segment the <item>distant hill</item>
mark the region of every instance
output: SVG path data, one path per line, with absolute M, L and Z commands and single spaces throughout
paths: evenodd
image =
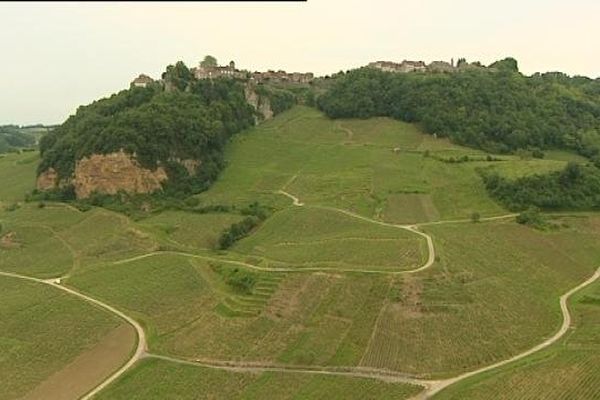
M 41 124 L 36 125 L 27 126 L 11 125 L 4 125 L 0 126 L 0 153 L 16 152 L 25 149 L 31 149 L 36 147 L 41 137 L 52 129 L 54 127 L 45 126 Z

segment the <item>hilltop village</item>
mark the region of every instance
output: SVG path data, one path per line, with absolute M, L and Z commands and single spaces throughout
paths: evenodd
M 266 83 L 275 83 L 310 84 L 315 80 L 315 75 L 311 72 L 287 72 L 283 70 L 268 70 L 263 72 L 257 71 L 252 72 L 244 69 L 238 69 L 235 62 L 231 61 L 226 65 L 220 65 L 213 63 L 206 65 L 203 61 L 196 67 L 189 69 L 196 79 L 233 78 L 259 84 Z M 369 63 L 366 67 L 380 70 L 386 72 L 399 73 L 422 72 L 455 72 L 461 69 L 483 67 L 479 62 L 469 63 L 462 57 L 455 63 L 454 58 L 450 62 L 444 61 L 434 61 L 428 64 L 423 61 L 417 61 L 403 60 L 402 62 L 386 61 L 377 61 Z M 155 81 L 149 75 L 141 74 L 130 83 L 135 87 L 144 87 Z
M 264 72 L 243 70 L 237 69 L 234 61 L 230 61 L 227 65 L 223 66 L 212 64 L 206 65 L 203 61 L 196 67 L 189 69 L 196 79 L 232 78 L 246 80 L 253 83 L 287 83 L 310 84 L 314 78 L 314 74 L 310 72 L 305 73 L 297 72 L 287 72 L 283 70 L 269 70 Z M 145 74 L 141 74 L 132 81 L 131 85 L 137 87 L 144 87 L 153 82 L 152 78 Z

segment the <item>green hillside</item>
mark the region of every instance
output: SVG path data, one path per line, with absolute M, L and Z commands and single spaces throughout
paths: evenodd
M 557 299 L 590 277 L 600 264 L 600 214 L 587 205 L 584 212 L 567 211 L 542 214 L 546 224 L 540 228 L 517 223 L 510 204 L 486 188 L 486 172 L 508 185 L 518 185 L 541 176 L 558 176 L 573 168 L 591 171 L 588 159 L 567 150 L 546 152 L 544 159 L 503 154 L 462 146 L 446 138 L 424 133 L 421 126 L 387 117 L 331 119 L 315 108 L 296 106 L 265 122 L 231 135 L 222 147 L 222 170 L 206 190 L 158 209 L 140 210 L 134 217 L 85 203 L 22 201 L 34 181 L 38 156 L 12 155 L 0 159 L 0 176 L 15 177 L 15 184 L 0 191 L 0 272 L 17 275 L 0 277 L 0 285 L 7 285 L 5 329 L 0 338 L 10 350 L 17 341 L 30 350 L 0 360 L 11 393 L 6 398 L 30 394 L 67 371 L 78 355 L 95 354 L 97 360 L 110 356 L 112 347 L 101 339 L 124 323 L 123 315 L 140 323 L 149 357 L 138 359 L 94 398 L 206 398 L 273 398 L 408 399 L 437 381 L 473 371 L 521 354 L 557 333 L 564 316 Z M 532 397 L 541 390 L 548 399 L 556 392 L 544 380 L 548 373 L 578 398 L 592 398 L 597 393 L 592 352 L 599 336 L 595 322 L 596 285 L 577 293 L 571 302 L 575 329 L 546 349 L 522 360 L 449 386 L 439 394 L 440 398 L 479 399 L 492 391 L 507 392 L 507 398 Z M 257 224 L 225 249 L 219 247 L 221 236 L 249 217 Z M 41 351 L 52 335 L 62 335 L 56 343 L 70 350 L 63 355 Z M 96 378 L 88 381 L 87 391 L 104 380 L 107 366 L 87 365 Z M 53 297 L 29 308 L 27 300 L 41 296 Z M 153 93 L 151 101 L 163 101 L 173 93 Z M 70 289 L 104 305 L 93 306 Z M 17 376 L 10 367 L 16 362 L 24 373 Z M 194 94 L 178 93 L 182 100 Z

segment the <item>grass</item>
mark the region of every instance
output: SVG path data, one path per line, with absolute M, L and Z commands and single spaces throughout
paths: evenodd
M 0 380 L 2 384 L 0 399 L 11 399 L 20 398 L 54 373 L 64 367 L 82 352 L 92 347 L 109 332 L 121 323 L 117 318 L 56 289 L 40 284 L 25 282 L 12 278 L 0 277 Z
M 236 214 L 218 213 L 199 214 L 177 211 L 167 211 L 141 221 L 139 225 L 147 229 L 157 237 L 162 238 L 165 243 L 185 248 L 189 250 L 204 249 L 216 249 L 221 232 L 232 224 L 241 221 L 244 217 Z
M 156 241 L 148 234 L 139 229 L 124 216 L 101 209 L 94 209 L 84 213 L 68 207 L 52 204 L 40 209 L 34 204 L 26 204 L 14 211 L 0 213 L 0 221 L 3 225 L 3 232 L 0 237 L 7 235 L 14 237 L 8 245 L 0 245 L 0 269 L 43 278 L 57 277 L 77 269 L 81 266 L 109 260 L 119 259 L 152 251 L 158 248 Z
M 191 399 L 266 399 L 337 399 L 341 400 L 352 399 L 406 399 L 418 392 L 420 388 L 408 385 L 388 383 L 364 378 L 310 375 L 297 373 L 279 373 L 275 372 L 257 373 L 239 373 L 192 366 L 176 365 L 160 360 L 152 359 L 142 361 L 138 366 L 98 396 L 98 400 L 109 399 L 113 400 L 126 399 L 155 399 L 176 398 L 182 400 Z
M 97 265 L 73 276 L 66 282 L 137 316 L 149 328 L 151 351 L 189 359 L 241 360 L 293 365 L 359 366 L 389 369 L 433 378 L 450 376 L 502 360 L 529 348 L 554 332 L 561 321 L 557 298 L 565 291 L 588 276 L 600 260 L 598 217 L 561 217 L 559 230 L 542 232 L 509 221 L 492 223 L 439 225 L 426 228 L 434 237 L 439 259 L 433 268 L 418 275 L 398 276 L 328 273 L 271 273 L 251 271 L 256 284 L 246 293 L 237 292 L 227 284 L 223 268 L 236 267 L 166 254 L 126 263 Z M 328 231 L 312 230 L 319 223 L 296 224 L 289 224 L 290 233 L 283 219 L 274 232 L 268 225 L 254 235 L 267 246 L 281 234 L 302 241 L 317 234 L 330 235 Z M 280 213 L 284 220 L 295 213 L 310 213 L 315 210 L 294 208 L 292 214 Z M 352 233 L 354 228 L 350 225 L 342 231 Z M 322 215 L 310 217 L 326 221 Z M 324 223 L 332 230 L 333 224 Z
M 26 193 L 29 192 L 35 188 L 36 175 L 36 171 L 39 160 L 39 156 L 37 152 L 25 152 L 20 154 L 14 153 L 0 155 L 0 182 L 3 182 L 0 186 L 0 204 L 10 204 L 24 199 Z

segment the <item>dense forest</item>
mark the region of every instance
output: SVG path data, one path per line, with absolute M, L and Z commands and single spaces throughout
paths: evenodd
M 230 136 L 255 124 L 256 111 L 246 102 L 243 83 L 232 79 L 197 80 L 183 62 L 168 66 L 163 76 L 163 83 L 156 83 L 143 87 L 132 87 L 106 98 L 78 108 L 77 112 L 49 134 L 43 137 L 40 143 L 41 161 L 38 172 L 43 172 L 52 166 L 62 178 L 71 177 L 77 160 L 95 153 L 106 154 L 123 149 L 127 152 L 135 155 L 140 164 L 146 168 L 155 169 L 159 164 L 165 166 L 170 177 L 168 185 L 177 185 L 177 192 L 197 192 L 206 188 L 214 179 L 223 166 L 223 149 Z M 192 176 L 176 161 L 185 159 L 201 160 L 201 167 Z M 278 90 L 273 102 L 280 112 L 294 103 Z
M 489 68 L 481 67 L 464 68 L 452 73 L 416 73 L 394 74 L 368 68 L 363 68 L 338 75 L 329 91 L 318 98 L 318 107 L 332 118 L 387 116 L 409 122 L 417 122 L 429 133 L 447 137 L 461 144 L 477 147 L 493 153 L 506 153 L 521 149 L 567 148 L 576 151 L 600 164 L 600 81 L 581 77 L 569 77 L 560 73 L 537 74 L 527 77 L 519 73 L 516 61 L 511 58 L 492 64 Z
M 519 211 L 534 206 L 547 210 L 581 210 L 600 209 L 600 169 L 590 166 L 584 166 L 574 163 L 568 163 L 564 170 L 549 173 L 522 177 L 515 180 L 510 180 L 493 173 L 482 172 L 487 190 L 492 196 L 509 209 Z

